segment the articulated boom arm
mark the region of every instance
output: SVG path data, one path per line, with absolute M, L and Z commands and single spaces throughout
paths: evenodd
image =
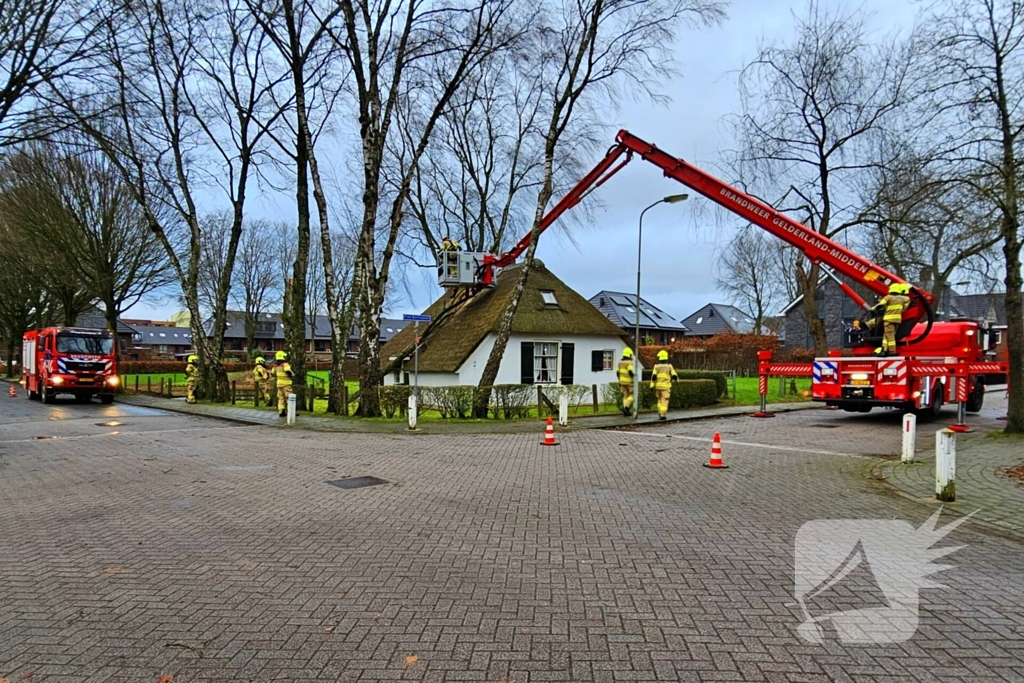
M 763 202 L 731 186 L 681 159 L 676 158 L 622 129 L 616 137 L 619 144 L 662 169 L 665 175 L 678 181 L 798 249 L 813 263 L 826 266 L 880 295 L 886 295 L 890 284 L 903 280 L 842 246 L 779 212 Z M 844 292 L 860 304 L 864 304 L 862 298 L 848 286 L 840 282 Z M 929 292 L 917 291 L 930 304 L 934 298 Z
M 842 246 L 779 212 L 763 202 L 735 188 L 681 159 L 675 157 L 622 129 L 615 138 L 617 142 L 599 163 L 543 217 L 538 232 L 543 232 L 567 210 L 579 204 L 585 196 L 605 182 L 627 164 L 635 154 L 660 168 L 666 176 L 674 179 L 798 249 L 813 263 L 825 266 L 824 271 L 837 282 L 844 292 L 860 305 L 867 308 L 867 304 L 852 288 L 837 279 L 834 271 L 880 295 L 886 294 L 890 284 L 903 280 Z M 482 284 L 492 284 L 493 269 L 511 265 L 530 245 L 533 236 L 528 234 L 509 251 L 498 257 L 485 257 Z M 919 320 L 925 312 L 920 302 L 912 298 L 912 304 L 903 319 Z M 914 292 L 930 306 L 934 299 L 930 293 L 915 288 Z

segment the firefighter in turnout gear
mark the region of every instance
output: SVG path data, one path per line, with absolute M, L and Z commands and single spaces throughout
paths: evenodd
M 187 363 L 185 371 L 186 378 L 187 394 L 186 399 L 188 404 L 192 404 L 196 403 L 196 391 L 198 375 L 198 367 L 197 369 L 198 358 L 195 354 L 187 357 Z
M 274 372 L 276 378 L 278 411 L 280 416 L 285 416 L 287 412 L 287 405 L 288 397 L 292 392 L 292 370 L 290 365 L 287 360 L 287 353 L 283 351 L 278 351 L 275 356 L 276 360 Z
M 633 354 L 631 349 L 627 347 L 623 350 L 621 359 L 618 363 L 617 370 L 617 374 L 620 392 L 622 396 L 622 411 L 625 416 L 630 416 L 634 398 L 633 393 L 634 371 L 634 367 L 632 359 Z
M 909 285 L 902 283 L 894 283 L 889 286 L 889 294 L 879 300 L 871 310 L 876 316 L 868 325 L 874 328 L 880 315 L 883 327 L 883 334 L 882 345 L 874 350 L 877 355 L 887 356 L 896 354 L 896 332 L 902 321 L 903 313 L 910 304 L 909 294 Z
M 665 420 L 669 405 L 672 382 L 677 381 L 678 377 L 673 367 L 668 361 L 668 352 L 662 349 L 657 356 L 658 362 L 653 368 L 651 380 L 651 388 L 655 390 L 658 404 L 659 420 Z
M 265 359 L 261 356 L 255 358 L 255 365 L 252 372 L 254 388 L 254 400 L 256 407 L 263 401 L 264 395 L 264 389 L 270 375 L 266 365 Z
M 456 252 L 460 250 L 461 246 L 456 240 L 452 240 L 447 234 L 442 238 L 441 247 L 442 255 L 447 271 L 448 278 L 458 278 L 458 263 L 457 256 L 451 255 L 447 252 Z

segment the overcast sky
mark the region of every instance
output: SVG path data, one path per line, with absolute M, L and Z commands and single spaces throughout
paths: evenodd
M 663 196 L 688 191 L 691 197 L 688 203 L 655 207 L 645 217 L 641 296 L 680 319 L 709 302 L 725 302 L 714 281 L 716 248 L 730 239 L 731 229 L 713 224 L 706 211 L 704 219 L 687 204 L 706 201 L 675 181 L 664 178 L 655 166 L 636 159 L 599 190 L 602 206 L 594 212 L 592 225 L 570 225 L 576 245 L 556 224 L 541 240 L 537 255 L 551 271 L 586 298 L 601 290 L 636 291 L 637 220 L 641 209 Z M 672 99 L 668 107 L 625 101 L 614 123 L 669 152 L 716 174 L 719 155 L 733 145 L 723 117 L 740 110 L 736 71 L 754 56 L 759 40 L 785 41 L 792 36 L 792 12 L 804 13 L 807 0 L 733 0 L 728 18 L 720 27 L 680 32 L 677 49 L 679 77 L 663 85 L 662 91 Z M 880 33 L 910 29 L 920 5 L 910 0 L 866 0 L 862 2 L 822 3 L 837 6 L 863 7 L 873 15 L 872 23 Z M 421 311 L 439 294 L 433 270 L 419 274 L 410 273 L 387 307 L 387 315 Z M 134 307 L 125 317 L 166 319 L 176 307 L 164 301 L 149 300 Z M 294 208 L 284 199 L 276 206 L 265 198 L 261 203 L 273 217 L 294 221 Z M 609 147 L 614 141 L 614 129 L 609 135 Z

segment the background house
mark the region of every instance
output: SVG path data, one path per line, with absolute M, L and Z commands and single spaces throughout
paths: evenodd
M 261 351 L 271 353 L 285 349 L 284 329 L 280 313 L 263 313 L 259 316 L 254 337 L 255 346 Z M 314 321 L 306 320 L 306 353 L 315 355 L 318 361 L 329 361 L 331 354 L 331 340 L 329 319 L 325 316 L 316 316 Z M 224 338 L 224 349 L 227 356 L 241 356 L 247 352 L 244 313 L 240 311 L 229 311 L 227 315 L 227 325 Z M 408 323 L 402 320 L 383 318 L 381 321 L 380 342 L 381 346 L 389 340 Z M 358 353 L 359 333 L 358 327 L 353 325 L 349 332 L 346 353 L 353 356 Z M 204 326 L 209 330 L 210 320 Z
M 729 333 L 749 334 L 754 332 L 754 320 L 739 309 L 728 304 L 709 303 L 699 309 L 682 320 L 682 324 L 687 330 L 687 336 L 708 338 L 718 334 Z M 767 329 L 761 331 L 767 334 Z
M 133 325 L 136 334 L 126 355 L 131 360 L 173 360 L 185 358 L 194 350 L 190 329 L 170 326 Z
M 651 304 L 641 297 L 640 302 L 640 332 L 641 340 L 644 344 L 667 345 L 683 337 L 688 329 L 673 316 Z M 629 339 L 633 339 L 636 326 L 636 295 L 602 290 L 588 300 L 594 306 L 622 331 Z
M 615 365 L 626 342 L 622 330 L 586 300 L 549 271 L 537 259 L 532 268 L 512 326 L 512 333 L 498 372 L 495 384 L 604 384 L 616 381 Z M 428 386 L 477 385 L 496 338 L 502 313 L 511 295 L 521 266 L 517 265 L 503 270 L 497 278 L 495 288 L 482 290 L 448 317 L 422 344 L 419 355 L 419 384 Z M 382 364 L 386 365 L 413 341 L 413 330 L 409 327 L 396 335 L 381 351 Z M 412 383 L 413 359 L 408 359 L 401 370 L 385 375 L 385 384 Z M 442 296 L 424 312 L 435 318 L 450 300 Z

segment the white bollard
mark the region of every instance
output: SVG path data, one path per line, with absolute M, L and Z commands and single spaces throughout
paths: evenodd
M 295 393 L 290 393 L 287 398 L 286 424 L 291 425 L 295 423 L 296 419 L 297 401 Z
M 948 429 L 943 429 L 936 432 L 935 490 L 937 499 L 944 502 L 954 502 L 956 497 L 955 476 L 956 432 Z
M 559 397 L 559 422 L 560 426 L 567 426 L 568 422 L 568 412 L 569 404 L 568 395 L 564 390 Z
M 916 414 L 908 412 L 903 416 L 902 451 L 901 463 L 909 463 L 913 461 L 916 451 Z
M 410 394 L 408 401 L 408 422 L 410 430 L 416 430 L 417 426 L 417 412 L 418 408 L 415 394 Z

